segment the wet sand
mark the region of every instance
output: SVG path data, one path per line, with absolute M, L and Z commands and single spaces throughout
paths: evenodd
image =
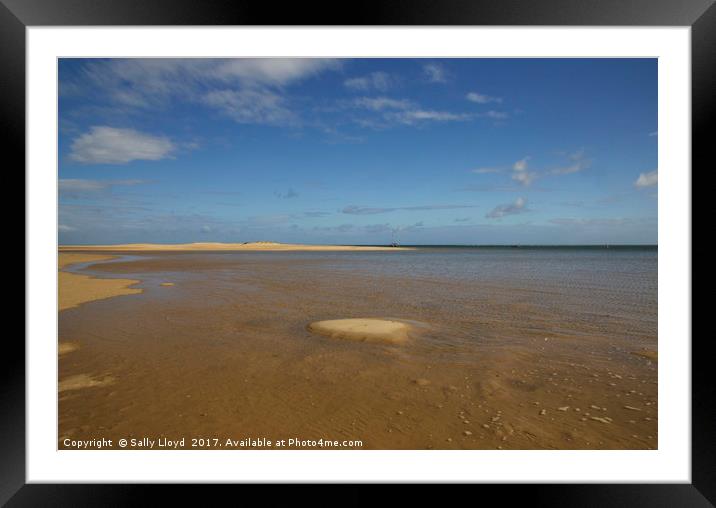
M 658 447 L 657 356 L 634 353 L 656 350 L 656 319 L 601 312 L 582 302 L 577 305 L 570 287 L 558 292 L 496 279 L 478 284 L 432 276 L 376 273 L 370 259 L 356 261 L 344 270 L 344 257 L 326 259 L 288 253 L 260 254 L 153 253 L 139 259 L 94 264 L 87 269 L 95 276 L 139 279 L 140 294 L 90 301 L 59 313 L 59 342 L 75 345 L 59 359 L 59 449 L 65 439 L 186 439 L 183 448 L 192 448 L 192 438 L 217 438 L 225 450 L 225 439 L 362 440 L 362 449 L 649 449 Z M 347 340 L 310 332 L 310 323 L 349 318 L 384 318 L 424 322 L 428 327 L 401 344 Z M 199 448 L 216 447 L 212 442 L 197 442 Z

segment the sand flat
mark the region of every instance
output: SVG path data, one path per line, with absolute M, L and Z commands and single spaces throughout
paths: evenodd
M 61 270 L 69 265 L 76 263 L 107 260 L 114 256 L 65 253 L 60 253 L 58 260 L 58 302 L 60 311 L 78 306 L 87 302 L 117 296 L 142 293 L 142 289 L 128 287 L 141 281 L 129 279 L 102 279 L 80 274 L 69 273 Z
M 369 318 L 355 318 L 349 319 L 329 320 L 314 322 L 307 326 L 309 331 L 334 338 L 366 342 L 376 342 L 392 344 L 400 344 L 408 340 L 408 334 L 411 328 L 408 324 L 397 320 Z
M 112 252 L 127 251 L 131 252 L 146 251 L 385 251 L 414 250 L 410 248 L 403 247 L 371 246 L 327 245 L 287 244 L 272 242 L 224 243 L 203 242 L 203 243 L 169 244 L 151 244 L 147 243 L 137 244 L 107 245 L 67 245 L 58 247 L 60 251 L 84 252 Z
M 115 443 L 128 435 L 186 437 L 189 450 L 192 436 L 291 438 L 359 439 L 363 449 L 642 449 L 659 447 L 658 365 L 631 354 L 642 347 L 656 350 L 656 283 L 624 293 L 620 276 L 612 279 L 607 293 L 590 290 L 606 283 L 591 275 L 603 272 L 590 256 L 580 257 L 585 276 L 535 271 L 540 291 L 515 268 L 525 257 L 512 258 L 499 251 L 492 256 L 504 263 L 499 271 L 481 273 L 479 283 L 466 271 L 465 278 L 446 278 L 433 256 L 410 255 L 393 269 L 376 272 L 371 262 L 355 263 L 352 256 L 258 255 L 166 252 L 95 265 L 92 270 L 124 278 L 140 278 L 148 286 L 144 297 L 107 300 L 105 305 L 82 305 L 58 316 L 59 340 L 81 346 L 59 360 L 58 380 L 63 381 L 58 408 L 58 435 L 77 439 L 110 438 Z M 401 344 L 359 342 L 314 334 L 305 329 L 313 321 L 343 318 L 380 318 L 410 325 L 409 340 Z M 574 311 L 575 301 L 601 311 L 587 320 Z M 464 261 L 466 270 L 487 256 L 479 252 Z M 614 308 L 625 309 L 616 320 L 602 318 Z M 391 258 L 391 254 L 370 253 L 360 257 Z M 580 284 L 554 285 L 566 277 Z M 160 288 L 160 282 L 175 282 L 175 288 Z M 424 276 L 426 266 L 435 267 L 431 277 Z M 656 263 L 647 280 L 656 281 Z M 446 251 L 445 261 L 456 257 Z

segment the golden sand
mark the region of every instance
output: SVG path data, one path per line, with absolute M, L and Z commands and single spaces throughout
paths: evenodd
M 62 356 L 78 349 L 79 347 L 77 344 L 69 342 L 64 342 L 59 344 L 58 348 L 58 352 L 59 356 Z
M 315 333 L 341 339 L 365 342 L 376 342 L 394 344 L 404 343 L 409 338 L 408 334 L 411 328 L 408 324 L 400 321 L 385 319 L 363 318 L 344 319 L 320 321 L 308 324 L 308 330 Z
M 99 279 L 84 275 L 69 273 L 61 270 L 70 264 L 111 259 L 113 256 L 64 253 L 60 253 L 58 265 L 58 298 L 60 311 L 75 307 L 86 302 L 122 295 L 142 293 L 142 289 L 128 287 L 139 282 L 138 280 L 124 279 Z
M 114 378 L 111 376 L 107 376 L 100 378 L 85 374 L 79 374 L 60 380 L 58 390 L 60 393 L 65 391 L 76 390 L 86 388 L 104 386 L 114 382 Z
M 171 244 L 144 244 L 102 245 L 60 246 L 60 251 L 167 251 L 374 251 L 397 250 L 413 250 L 409 248 L 378 246 L 323 245 L 285 244 L 273 242 L 222 243 L 207 242 L 203 243 Z

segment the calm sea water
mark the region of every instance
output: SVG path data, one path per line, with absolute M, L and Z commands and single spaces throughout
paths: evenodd
M 608 337 L 656 339 L 658 320 L 658 251 L 656 247 L 617 247 L 605 248 L 583 247 L 419 247 L 414 250 L 382 252 L 243 252 L 152 253 L 121 257 L 112 261 L 93 265 L 77 265 L 74 270 L 106 276 L 108 272 L 143 280 L 149 296 L 160 281 L 192 282 L 193 294 L 210 305 L 214 295 L 221 293 L 224 300 L 246 294 L 284 303 L 281 307 L 285 320 L 297 319 L 290 314 L 310 301 L 316 316 L 365 314 L 401 316 L 411 319 L 462 324 L 463 335 L 470 335 L 478 323 L 513 323 L 526 333 L 535 330 L 549 332 L 559 328 L 571 333 L 596 334 Z

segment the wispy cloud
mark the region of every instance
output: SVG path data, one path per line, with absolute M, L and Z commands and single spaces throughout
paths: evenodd
M 409 110 L 385 113 L 386 118 L 405 125 L 412 125 L 428 121 L 437 122 L 466 121 L 470 119 L 470 115 L 461 113 L 456 113 L 441 111 L 418 109 Z
M 177 213 L 139 206 L 118 206 L 105 203 L 98 205 L 71 204 L 61 203 L 59 207 L 59 223 L 64 226 L 60 231 L 65 238 L 73 238 L 77 240 L 90 239 L 99 242 L 133 242 L 148 238 L 158 241 L 177 241 L 192 239 L 205 226 L 209 226 L 213 232 L 230 230 L 235 226 L 228 221 L 207 215 L 195 213 Z
M 174 144 L 169 138 L 162 136 L 157 136 L 132 129 L 116 128 L 105 126 L 93 126 L 90 131 L 75 138 L 71 145 L 70 159 L 77 162 L 89 164 L 124 164 L 136 160 L 158 160 L 168 158 L 176 148 Z
M 386 213 L 391 212 L 397 210 L 397 208 L 370 207 L 363 207 L 354 205 L 350 205 L 343 208 L 341 212 L 345 214 L 358 215 L 366 215 Z
M 313 218 L 317 218 L 329 216 L 331 215 L 331 212 L 321 211 L 307 211 L 302 213 L 303 217 Z
M 226 114 L 240 123 L 265 123 L 276 124 L 283 120 L 293 120 L 296 113 L 286 114 L 286 88 L 295 83 L 312 77 L 326 71 L 340 69 L 341 60 L 304 58 L 194 59 L 139 59 L 116 59 L 88 62 L 80 72 L 63 80 L 61 85 L 64 95 L 68 94 L 105 97 L 114 108 L 145 109 L 168 108 L 172 100 L 179 99 L 225 109 Z
M 448 74 L 444 66 L 440 64 L 434 62 L 423 65 L 423 71 L 429 83 L 446 83 L 448 80 Z
M 403 99 L 394 99 L 386 97 L 361 97 L 354 99 L 353 104 L 359 108 L 363 108 L 375 111 L 380 111 L 393 109 L 396 110 L 404 110 L 416 107 L 411 101 Z
M 231 81 L 236 80 L 250 84 L 285 86 L 291 83 L 309 78 L 327 70 L 335 70 L 341 67 L 341 61 L 333 59 L 309 58 L 250 58 L 248 59 L 231 59 L 219 61 L 212 73 L 218 78 Z
M 502 172 L 502 168 L 484 167 L 482 168 L 477 168 L 470 170 L 471 173 L 480 174 L 484 174 L 497 173 Z
M 498 103 L 502 103 L 503 99 L 499 97 L 495 97 L 475 92 L 471 92 L 466 95 L 466 99 L 471 102 L 481 104 Z
M 293 188 L 289 188 L 286 192 L 274 192 L 274 195 L 279 198 L 284 199 L 290 199 L 298 197 L 299 195 Z
M 395 83 L 394 79 L 388 74 L 384 72 L 373 72 L 364 76 L 349 78 L 344 81 L 344 86 L 350 90 L 357 91 L 366 91 L 375 90 L 384 92 L 391 88 Z
M 238 123 L 264 124 L 277 125 L 293 124 L 297 123 L 297 117 L 286 106 L 286 101 L 284 97 L 267 89 L 246 89 L 242 90 L 217 90 L 209 92 L 203 98 L 204 103 L 221 111 Z
M 658 136 L 658 131 L 654 131 L 649 133 L 649 136 L 652 137 Z
M 475 208 L 479 205 L 425 205 L 401 207 L 365 207 L 353 205 L 350 205 L 343 208 L 341 212 L 345 214 L 358 215 L 367 215 L 387 213 L 400 210 L 413 211 L 443 210 L 471 208 Z
M 634 222 L 633 219 L 625 218 L 553 218 L 549 222 L 556 225 L 575 227 L 610 226 L 615 226 L 627 224 Z
M 555 168 L 549 171 L 550 174 L 555 175 L 565 175 L 579 172 L 591 166 L 591 160 L 585 158 L 585 153 L 583 149 L 567 155 L 567 156 L 571 163 L 567 166 Z
M 354 100 L 349 104 L 355 108 L 363 109 L 379 113 L 379 119 L 361 118 L 356 120 L 361 126 L 372 128 L 384 128 L 396 125 L 415 125 L 430 122 L 466 121 L 472 118 L 470 114 L 424 109 L 417 104 L 407 99 L 397 99 L 380 96 L 382 97 L 361 97 Z
M 146 183 L 146 181 L 137 179 L 119 180 L 103 180 L 81 179 L 58 179 L 58 188 L 61 193 L 89 193 L 103 191 L 114 186 L 132 186 Z
M 81 93 L 85 90 L 81 83 L 87 83 L 99 87 L 117 101 L 135 105 L 151 105 L 158 99 L 163 99 L 173 95 L 191 96 L 208 85 L 225 85 L 254 87 L 283 87 L 326 71 L 340 68 L 341 60 L 304 58 L 287 59 L 283 58 L 212 59 L 133 58 L 96 61 L 86 64 L 80 77 L 66 84 L 75 85 L 68 90 Z
M 645 173 L 641 173 L 638 178 L 633 184 L 638 188 L 642 188 L 654 186 L 658 184 L 658 169 L 650 172 Z
M 526 187 L 530 186 L 536 178 L 537 174 L 533 172 L 516 172 L 512 174 L 512 179 L 518 182 L 522 185 Z
M 511 215 L 522 213 L 528 211 L 526 207 L 526 199 L 522 197 L 518 197 L 513 203 L 500 205 L 497 206 L 492 210 L 486 214 L 486 218 L 501 218 L 506 216 Z
M 474 116 L 488 118 L 496 120 L 504 120 L 510 117 L 507 112 L 491 110 L 484 113 L 479 113 Z
M 354 230 L 355 226 L 349 223 L 345 223 L 347 224 L 343 224 L 336 226 L 314 226 L 313 229 L 314 231 L 333 232 L 339 232 L 343 233 L 348 232 Z

